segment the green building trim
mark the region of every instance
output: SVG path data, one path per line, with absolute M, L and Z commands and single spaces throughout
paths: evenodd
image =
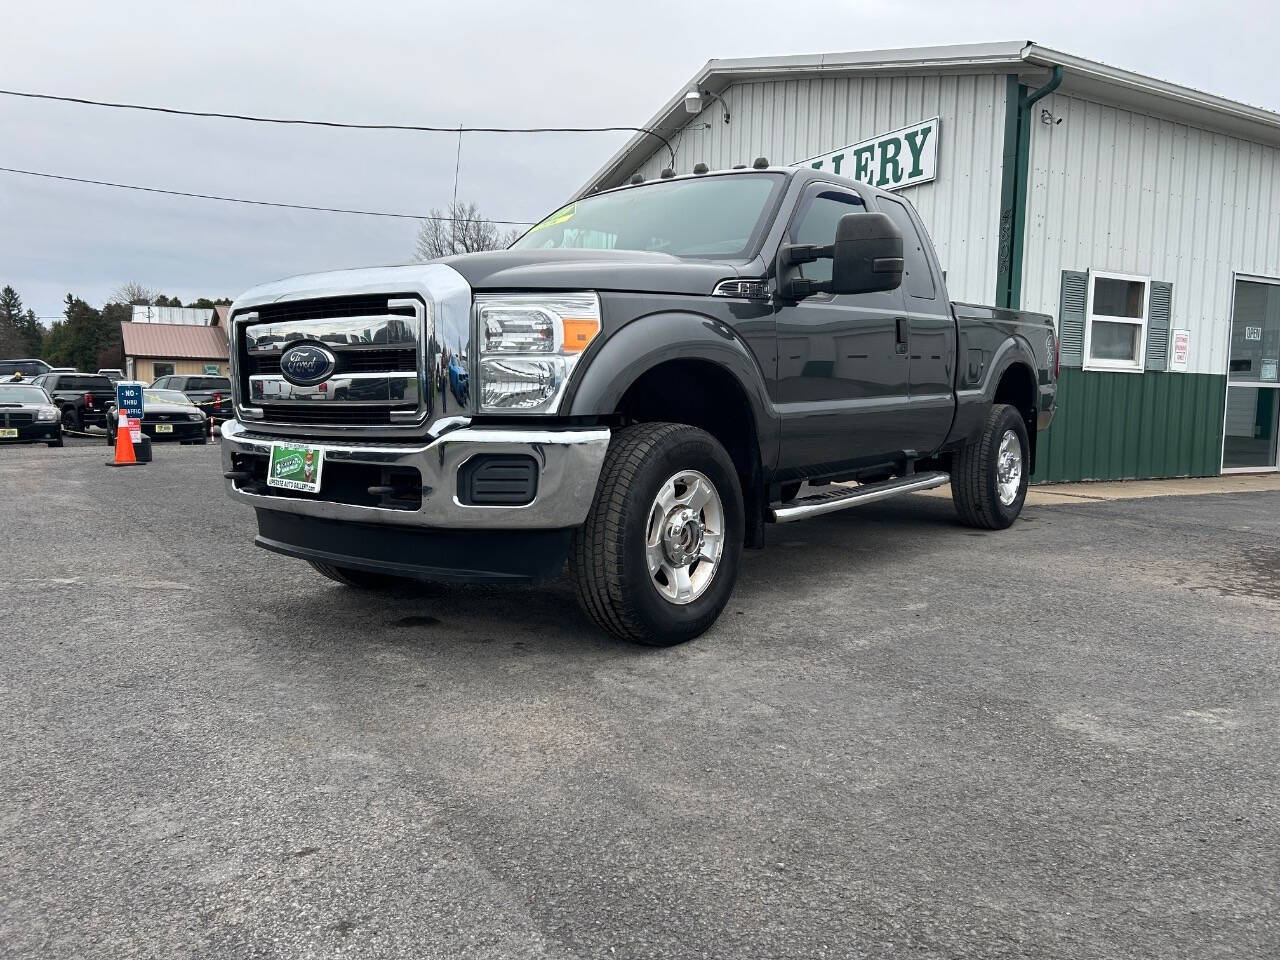
M 1034 482 L 1039 483 L 1200 476 L 1215 476 L 1220 473 L 1226 378 L 1221 375 L 1159 372 L 1131 373 L 1093 372 L 1064 367 L 1060 374 L 1057 411 L 1051 428 L 1039 434 Z

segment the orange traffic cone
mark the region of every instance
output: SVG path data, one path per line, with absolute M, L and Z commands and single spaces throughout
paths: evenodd
M 114 460 L 107 463 L 108 466 L 122 466 L 141 465 L 136 458 L 131 437 L 131 431 L 126 420 L 123 426 L 118 421 L 117 422 Z

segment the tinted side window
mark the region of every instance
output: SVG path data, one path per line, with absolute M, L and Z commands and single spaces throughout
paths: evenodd
M 906 295 L 926 299 L 935 299 L 935 287 L 921 236 L 907 210 L 901 202 L 882 197 L 878 201 L 881 210 L 890 217 L 902 233 L 905 264 L 905 272 L 902 285 Z
M 799 244 L 828 245 L 834 243 L 838 221 L 846 214 L 865 212 L 865 205 L 857 195 L 837 190 L 823 190 L 807 201 L 806 207 L 792 227 L 792 242 Z M 819 281 L 830 281 L 832 273 L 832 263 L 830 259 L 803 264 L 800 269 L 801 277 Z

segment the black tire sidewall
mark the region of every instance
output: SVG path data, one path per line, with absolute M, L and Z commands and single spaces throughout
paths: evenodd
M 992 428 L 986 439 L 991 448 L 987 451 L 989 464 L 986 477 L 984 477 L 985 493 L 993 516 L 1000 521 L 1003 528 L 1014 524 L 1021 511 L 1028 491 L 1030 469 L 1029 442 L 1026 426 L 1017 410 L 1011 406 L 1004 406 L 993 418 Z M 999 449 L 1004 433 L 1009 430 L 1013 431 L 1021 446 L 1022 472 L 1018 494 L 1013 503 L 1006 505 L 1000 501 L 998 476 L 999 462 Z
M 697 636 L 713 624 L 727 604 L 735 584 L 744 542 L 744 512 L 737 474 L 729 457 L 720 445 L 707 434 L 692 429 L 660 447 L 645 460 L 629 489 L 623 521 L 622 551 L 625 586 L 637 616 L 659 643 L 677 643 Z M 721 559 L 713 580 L 702 595 L 687 605 L 674 604 L 661 595 L 648 570 L 646 555 L 646 536 L 650 509 L 662 483 L 683 470 L 695 470 L 707 476 L 719 494 L 725 518 L 725 540 Z

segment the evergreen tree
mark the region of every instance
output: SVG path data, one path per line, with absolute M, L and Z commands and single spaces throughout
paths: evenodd
M 112 345 L 113 339 L 101 312 L 68 292 L 65 301 L 64 320 L 56 322 L 45 340 L 45 359 L 54 366 L 71 366 L 79 370 L 92 371 L 98 369 L 98 355 Z
M 25 357 L 38 357 L 42 354 L 45 331 L 39 322 L 33 309 L 28 309 L 22 318 L 16 325 L 24 339 L 26 352 Z
M 25 356 L 26 342 L 19 326 L 23 319 L 23 305 L 20 297 L 12 287 L 6 285 L 0 293 L 0 358 L 17 358 Z

